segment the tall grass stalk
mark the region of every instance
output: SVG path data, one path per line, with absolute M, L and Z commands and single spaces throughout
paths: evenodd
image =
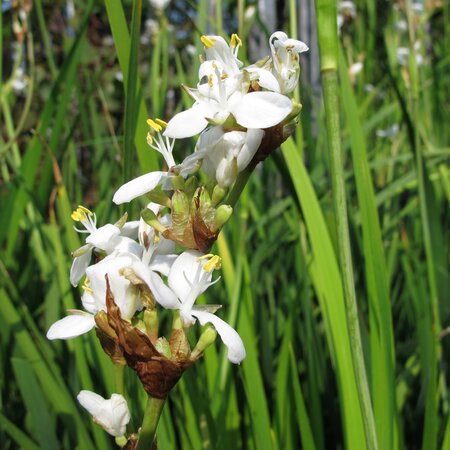
M 343 280 L 344 294 L 352 353 L 352 360 L 356 378 L 367 446 L 369 450 L 379 449 L 365 365 L 360 332 L 352 263 L 348 222 L 340 132 L 337 71 L 338 65 L 338 59 L 336 15 L 336 3 L 330 0 L 317 0 L 316 5 L 317 29 L 320 55 L 323 91 L 327 130 L 334 211 L 335 215 L 339 261 Z

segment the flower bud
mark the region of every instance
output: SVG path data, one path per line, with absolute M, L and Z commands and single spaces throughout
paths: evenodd
M 221 202 L 225 196 L 227 192 L 227 189 L 225 189 L 222 187 L 218 185 L 216 185 L 213 190 L 212 197 L 212 206 L 215 206 Z
M 202 333 L 194 349 L 191 354 L 191 358 L 194 359 L 200 357 L 203 352 L 211 345 L 215 342 L 217 336 L 217 332 L 214 327 L 208 326 Z
M 223 227 L 225 223 L 229 220 L 233 212 L 233 208 L 229 205 L 222 205 L 216 210 L 215 221 L 216 229 L 219 230 Z
M 148 208 L 146 208 L 141 211 L 141 216 L 142 218 L 145 222 L 146 223 L 151 226 L 156 230 L 162 233 L 167 229 L 158 221 L 158 220 L 154 212 Z

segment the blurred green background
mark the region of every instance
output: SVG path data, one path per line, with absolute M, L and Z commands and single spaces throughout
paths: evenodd
M 95 211 L 100 225 L 120 218 L 121 210 L 110 202 L 115 189 L 122 184 L 124 152 L 134 152 L 133 177 L 159 168 L 163 160 L 146 145 L 147 117 L 169 118 L 192 103 L 179 85 L 196 86 L 202 34 L 239 35 L 244 44 L 239 57 L 248 64 L 269 54 L 268 37 L 277 29 L 306 42 L 311 50 L 301 55 L 301 85 L 296 95 L 303 103 L 300 124 L 293 138 L 257 168 L 213 250 L 223 257 L 222 281 L 208 291 L 208 302 L 223 304 L 222 317 L 237 328 L 247 346 L 247 359 L 237 368 L 227 361 L 223 346 L 208 349 L 203 359 L 188 370 L 169 397 L 158 430 L 158 449 L 265 449 L 365 449 L 349 351 L 340 269 L 337 260 L 314 6 L 310 0 L 210 1 L 170 1 L 163 10 L 150 1 L 137 1 L 134 7 L 142 6 L 142 26 L 132 29 L 132 1 L 1 1 L 0 120 L 0 449 L 110 449 L 116 445 L 75 401 L 80 389 L 91 389 L 108 398 L 115 389 L 110 359 L 104 355 L 94 333 L 66 342 L 48 342 L 44 336 L 50 324 L 63 316 L 65 309 L 79 307 L 80 291 L 71 287 L 68 276 L 72 253 L 80 244 L 69 213 L 80 203 Z M 340 44 L 339 93 L 352 250 L 361 330 L 380 449 L 450 449 L 449 383 L 450 293 L 448 276 L 450 117 L 450 7 L 447 1 L 403 2 L 369 0 L 337 3 Z M 132 371 L 126 373 L 126 388 L 135 428 L 140 424 L 145 396 Z M 194 139 L 178 141 L 174 156 L 178 162 L 194 150 Z M 137 219 L 143 199 L 131 205 L 131 218 Z M 137 85 L 137 99 L 126 97 L 129 83 Z M 138 65 L 128 64 L 135 48 Z

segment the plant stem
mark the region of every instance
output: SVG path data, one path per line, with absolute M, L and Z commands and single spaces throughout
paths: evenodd
M 316 0 L 316 12 L 323 90 L 326 119 L 328 146 L 332 183 L 333 201 L 336 224 L 338 251 L 338 257 L 341 270 L 346 306 L 346 311 L 353 366 L 355 374 L 367 448 L 371 450 L 378 449 L 378 445 L 373 412 L 371 402 L 363 353 L 359 324 L 353 273 L 345 191 L 343 164 L 340 139 L 337 70 L 338 52 L 337 43 L 338 39 L 336 21 L 336 3 L 332 0 Z
M 124 391 L 124 372 L 125 366 L 121 364 L 114 364 L 114 368 L 115 388 L 115 392 L 123 395 Z
M 145 411 L 138 443 L 136 450 L 151 450 L 155 435 L 157 426 L 165 401 L 165 399 L 159 399 L 148 396 L 147 405 Z
M 241 172 L 240 172 L 230 193 L 227 198 L 227 202 L 230 206 L 234 207 L 238 200 L 253 170 L 248 168 L 248 167 Z

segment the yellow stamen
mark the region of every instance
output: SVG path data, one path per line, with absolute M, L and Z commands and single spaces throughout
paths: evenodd
M 167 126 L 167 122 L 163 121 L 162 119 L 156 118 L 155 121 L 158 124 L 163 128 L 166 128 Z
M 212 89 L 213 85 L 213 76 L 211 73 L 208 78 L 208 83 L 209 87 L 211 87 Z
M 153 138 L 150 132 L 148 132 L 146 137 L 147 141 L 147 142 L 150 146 L 153 142 Z
M 242 45 L 242 41 L 241 40 L 237 34 L 232 34 L 230 42 L 230 47 L 233 48 L 234 48 L 239 45 L 240 46 Z
M 161 132 L 162 130 L 163 129 L 161 125 L 155 121 L 151 120 L 153 119 L 149 119 L 148 118 L 147 123 L 155 132 Z
M 204 45 L 208 49 L 213 47 L 215 44 L 215 39 L 212 38 L 208 36 L 204 35 L 202 36 L 201 37 L 201 41 Z
M 92 217 L 93 214 L 90 210 L 80 205 L 79 205 L 77 209 L 72 212 L 71 217 L 74 221 L 78 221 L 82 222 L 86 220 L 88 215 Z
M 210 272 L 215 269 L 220 269 L 221 267 L 222 258 L 220 256 L 211 254 L 207 254 L 197 258 L 197 262 L 206 259 L 210 259 L 203 265 L 203 269 L 207 272 Z
M 82 286 L 82 289 L 86 292 L 92 295 L 93 291 L 90 287 L 90 280 L 87 278 L 86 278 Z

